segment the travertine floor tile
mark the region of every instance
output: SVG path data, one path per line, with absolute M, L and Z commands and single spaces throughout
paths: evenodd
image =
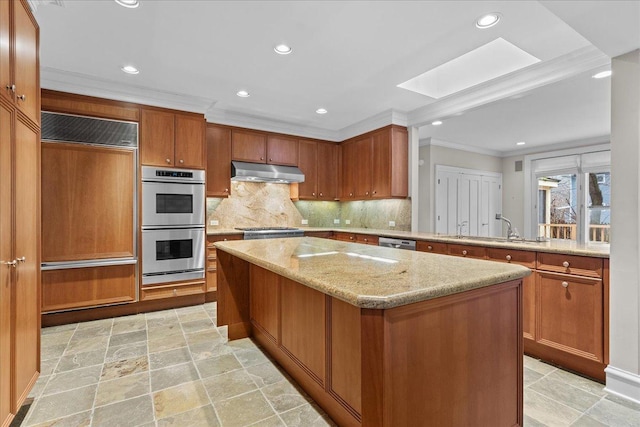
M 250 425 L 249 427 L 286 427 L 286 424 L 277 416 L 273 416 L 266 419 L 262 420 Z
M 250 376 L 243 370 L 236 370 L 224 374 L 206 378 L 202 380 L 203 383 L 210 397 L 212 402 L 214 402 L 233 397 L 257 389 L 257 387 Z
M 46 396 L 47 395 L 58 393 L 69 390 L 89 385 L 98 383 L 102 369 L 102 365 L 96 365 L 88 367 L 65 372 L 52 375 L 49 380 L 42 394 Z
M 213 403 L 223 426 L 245 426 L 268 418 L 275 415 L 272 409 L 260 391 L 254 391 L 229 399 Z
M 337 427 L 337 426 L 317 405 L 307 404 L 304 405 L 280 414 L 280 416 L 287 426 L 293 427 L 296 426 L 306 426 L 313 427 L 328 426 Z
M 187 347 L 180 347 L 180 348 L 159 352 L 149 354 L 150 369 L 154 370 L 192 361 L 191 360 L 191 355 Z
M 253 349 L 245 350 L 241 350 L 235 351 L 235 354 L 240 363 L 246 368 L 257 365 L 262 364 L 269 361 L 268 357 L 259 349 Z
M 204 359 L 197 361 L 196 364 L 201 378 L 205 378 L 226 373 L 238 369 L 242 369 L 241 365 L 233 354 L 227 354 L 221 356 Z
M 101 406 L 128 399 L 150 393 L 150 384 L 148 371 L 140 373 L 106 381 L 101 381 L 98 386 L 95 401 L 95 406 Z
M 311 400 L 305 393 L 298 389 L 287 380 L 282 380 L 280 382 L 265 386 L 261 390 L 277 413 L 281 413 L 303 405 L 307 403 Z
M 150 394 L 138 397 L 109 405 L 95 408 L 92 423 L 92 427 L 127 427 L 136 426 L 154 421 L 154 411 Z
M 587 411 L 587 415 L 600 422 L 613 427 L 636 427 L 640 426 L 640 412 L 636 411 L 607 399 L 603 399 L 600 401 Z
M 97 384 L 39 398 L 33 405 L 26 421 L 27 426 L 61 418 L 77 413 L 89 410 L 92 407 Z
M 158 421 L 158 427 L 213 427 L 220 426 L 220 425 L 212 405 L 208 405 L 198 408 L 169 417 L 162 419 Z
M 148 361 L 146 356 L 137 357 L 137 358 L 121 360 L 107 363 L 103 366 L 102 376 L 102 380 L 107 380 L 119 378 L 148 370 Z
M 602 398 L 551 377 L 545 377 L 531 385 L 529 389 L 534 390 L 554 400 L 579 411 L 583 412 L 587 410 Z
M 525 389 L 524 394 L 524 403 L 527 410 L 527 416 L 534 419 L 539 422 L 551 426 L 569 426 L 580 417 L 582 413 L 558 402 L 535 391 L 529 389 Z
M 160 391 L 153 394 L 153 399 L 155 411 L 156 419 L 160 419 L 173 416 L 200 407 L 208 405 L 210 402 L 204 387 L 199 379 L 198 380 Z
M 120 346 L 125 345 L 130 345 L 135 343 L 142 342 L 147 340 L 147 330 L 138 330 L 140 331 L 128 332 L 116 335 L 111 335 L 109 346 L 110 347 Z
M 49 421 L 33 426 L 34 427 L 89 427 L 91 424 L 91 411 L 87 411 L 77 414 L 71 415 L 67 417 L 61 418 L 55 420 Z
M 198 373 L 193 363 L 189 362 L 183 364 L 171 366 L 157 370 L 151 371 L 151 389 L 153 392 L 175 386 L 184 383 L 195 381 L 199 379 Z
M 205 319 L 196 320 L 188 322 L 182 322 L 181 324 L 182 328 L 185 333 L 191 333 L 199 331 L 208 331 L 213 330 L 214 326 L 212 321 L 208 317 Z M 202 312 L 203 313 L 206 315 L 206 313 Z
M 200 320 L 209 320 L 210 318 L 209 314 L 206 311 L 202 310 L 200 311 L 193 312 L 187 313 L 179 313 L 178 316 L 180 322 L 183 323 L 195 321 Z
M 146 356 L 147 352 L 147 341 L 136 343 L 109 347 L 106 353 L 105 362 L 112 362 L 140 357 L 142 356 Z
M 246 369 L 249 374 L 253 379 L 256 384 L 259 388 L 272 384 L 279 382 L 285 379 L 285 375 L 276 367 L 276 365 L 270 362 L 252 366 Z
M 148 351 L 152 353 L 174 349 L 181 347 L 186 347 L 187 343 L 183 335 L 169 335 L 171 336 L 162 337 L 155 339 L 150 339 L 148 342 Z
M 587 415 L 583 415 L 570 427 L 610 427 L 606 424 L 604 424 Z
M 80 338 L 76 340 L 72 339 L 66 349 L 64 353 L 65 357 L 67 355 L 85 352 L 101 350 L 106 350 L 108 345 L 109 336 L 91 336 L 93 337 Z
M 105 360 L 105 351 L 101 349 L 97 350 L 79 353 L 63 356 L 55 368 L 55 372 L 58 373 L 87 367 L 95 365 L 102 365 Z

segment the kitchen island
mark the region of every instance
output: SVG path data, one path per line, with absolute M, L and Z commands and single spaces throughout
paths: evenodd
M 435 425 L 513 426 L 522 424 L 522 279 L 531 272 L 519 266 L 305 237 L 249 241 L 217 242 L 218 326 L 227 325 L 229 340 L 252 336 L 340 426 L 398 426 Z

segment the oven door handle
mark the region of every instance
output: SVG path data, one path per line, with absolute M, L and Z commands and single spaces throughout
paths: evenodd
M 135 265 L 139 261 L 135 258 L 119 258 L 113 259 L 100 259 L 76 261 L 72 262 L 66 261 L 41 263 L 41 271 L 81 268 L 100 267 L 123 265 Z

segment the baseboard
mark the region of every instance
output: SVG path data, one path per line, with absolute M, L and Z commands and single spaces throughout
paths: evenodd
M 605 369 L 606 377 L 606 386 L 604 390 L 608 393 L 627 399 L 636 403 L 640 404 L 640 375 L 628 372 L 610 365 Z

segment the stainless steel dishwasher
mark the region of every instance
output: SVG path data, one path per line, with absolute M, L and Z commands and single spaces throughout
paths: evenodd
M 379 237 L 379 246 L 403 249 L 416 251 L 416 241 L 412 240 L 391 238 L 383 237 Z

